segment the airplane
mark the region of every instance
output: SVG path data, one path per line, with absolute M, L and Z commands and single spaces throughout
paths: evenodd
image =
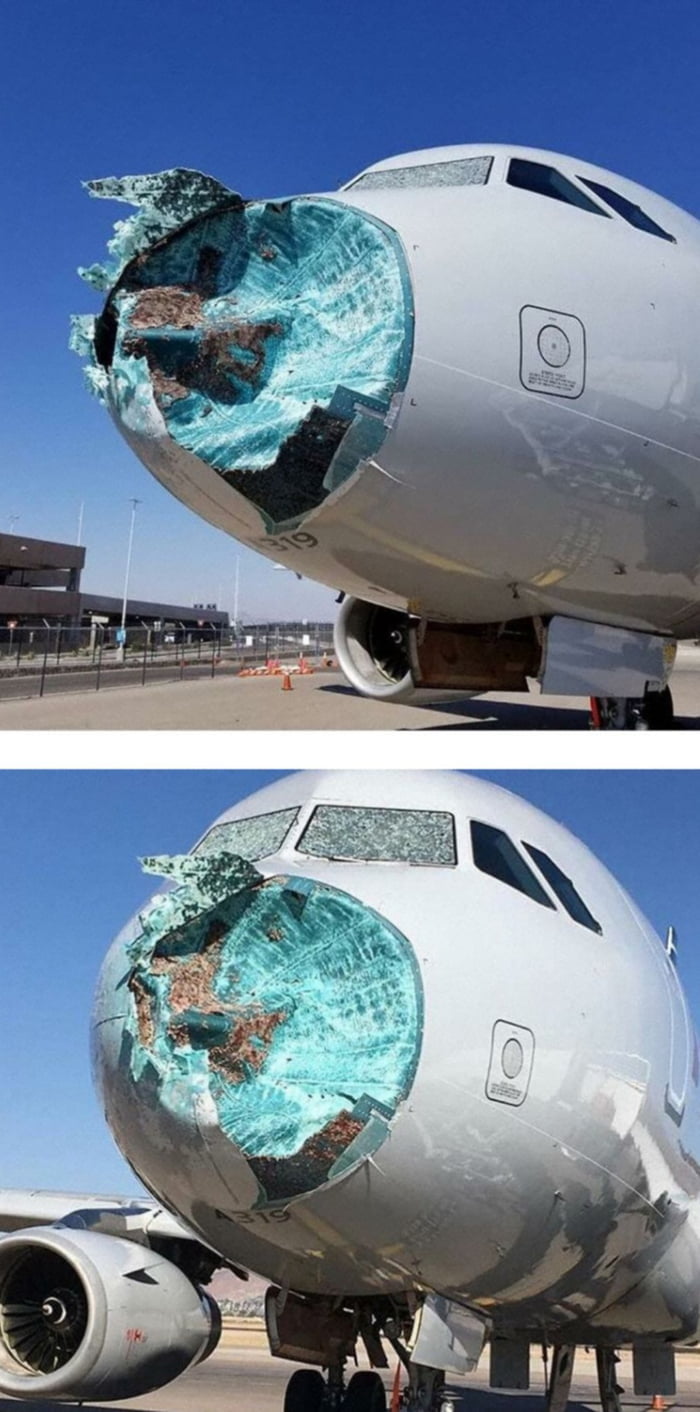
M 91 195 L 135 203 L 139 212 L 116 226 L 109 261 L 80 272 L 106 298 L 100 315 L 76 319 L 72 345 L 89 360 L 88 380 L 133 451 L 164 486 L 196 513 L 268 558 L 338 590 L 344 596 L 335 634 L 338 664 L 356 690 L 374 699 L 405 702 L 433 690 L 529 690 L 591 697 L 591 724 L 602 729 L 663 729 L 674 723 L 668 682 L 678 640 L 700 636 L 700 382 L 700 223 L 683 209 L 633 182 L 582 160 L 536 149 L 485 143 L 420 150 L 377 162 L 334 192 L 248 201 L 208 176 L 185 170 L 88 182 Z
M 92 1023 L 94 1069 L 106 1118 L 119 1148 L 152 1199 L 118 1199 L 0 1190 L 0 1393 L 18 1398 L 110 1401 L 154 1391 L 211 1353 L 219 1337 L 216 1308 L 200 1288 L 219 1265 L 267 1278 L 266 1327 L 272 1355 L 302 1363 L 287 1383 L 284 1412 L 384 1412 L 387 1349 L 399 1357 L 406 1381 L 402 1405 L 414 1412 L 455 1406 L 448 1377 L 471 1371 L 488 1343 L 493 1388 L 527 1389 L 531 1345 L 542 1346 L 550 1360 L 546 1412 L 564 1412 L 577 1344 L 595 1347 L 603 1412 L 621 1412 L 615 1350 L 631 1346 L 637 1394 L 674 1392 L 674 1344 L 698 1344 L 700 1322 L 700 1144 L 698 1138 L 698 1051 L 679 977 L 673 928 L 664 942 L 600 861 L 562 825 L 495 784 L 448 772 L 299 772 L 260 790 L 220 816 L 187 854 L 142 860 L 165 883 L 118 934 L 101 968 Z M 360 1346 L 371 1364 L 345 1380 L 345 1368 Z

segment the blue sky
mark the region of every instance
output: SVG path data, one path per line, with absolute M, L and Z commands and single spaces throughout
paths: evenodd
M 136 1190 L 134 1181 L 112 1144 L 91 1086 L 88 1058 L 89 1017 L 97 972 L 111 937 L 153 891 L 152 880 L 141 874 L 136 858 L 151 853 L 185 851 L 220 811 L 286 772 L 143 771 L 4 772 L 2 805 L 5 822 L 2 898 L 2 1037 L 4 1082 L 0 1086 L 0 1184 L 103 1192 Z M 629 891 L 662 934 L 671 921 L 678 929 L 680 972 L 696 1016 L 700 1021 L 700 950 L 698 946 L 697 861 L 700 851 L 700 778 L 695 771 L 475 771 L 520 794 L 566 824 L 593 849 Z
M 131 496 L 140 497 L 132 576 L 132 594 L 187 602 L 220 600 L 231 609 L 236 556 L 240 551 L 241 609 L 246 616 L 333 616 L 333 594 L 283 575 L 178 505 L 142 468 L 83 388 L 79 361 L 66 349 L 69 314 L 95 310 L 95 298 L 75 275 L 76 266 L 101 258 L 112 221 L 126 210 L 90 201 L 79 185 L 84 178 L 182 165 L 201 168 L 251 197 L 333 188 L 372 161 L 402 150 L 461 141 L 513 141 L 571 152 L 635 178 L 699 214 L 697 158 L 700 5 L 691 0 L 580 0 L 527 0 L 358 0 L 338 6 L 322 0 L 204 0 L 196 7 L 181 0 L 118 0 L 108 5 L 86 0 L 28 0 L 3 7 L 1 65 L 4 308 L 0 331 L 3 468 L 0 480 L 0 529 L 17 515 L 16 532 L 74 540 L 81 501 L 88 549 L 87 589 L 121 592 Z

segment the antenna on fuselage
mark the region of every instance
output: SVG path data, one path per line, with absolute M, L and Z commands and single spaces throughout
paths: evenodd
M 665 941 L 665 951 L 668 958 L 672 964 L 677 965 L 677 934 L 674 925 L 668 925 Z

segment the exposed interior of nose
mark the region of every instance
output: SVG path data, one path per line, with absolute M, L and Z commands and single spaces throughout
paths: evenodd
M 229 852 L 144 860 L 147 870 L 172 878 L 179 886 L 155 898 L 141 919 L 143 929 L 128 948 L 131 1012 L 125 1024 L 132 1079 L 147 1086 L 148 1102 L 186 1118 L 194 1093 L 208 1093 L 220 1132 L 243 1155 L 258 1187 L 258 1204 L 290 1198 L 315 1189 L 367 1157 L 382 1144 L 399 1105 L 412 1085 L 421 1043 L 422 993 L 415 955 L 405 935 L 356 896 L 300 876 L 263 877 L 252 864 Z
M 213 468 L 259 510 L 266 530 L 294 525 L 352 475 L 362 460 L 376 453 L 391 424 L 408 372 L 413 340 L 413 309 L 405 257 L 397 235 L 382 222 L 338 201 L 323 197 L 244 203 L 235 198 L 193 218 L 133 257 L 125 266 L 94 329 L 93 358 L 103 371 L 105 397 L 115 418 L 128 432 L 169 437 Z

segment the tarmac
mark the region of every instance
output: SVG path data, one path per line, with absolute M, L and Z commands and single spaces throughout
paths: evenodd
M 282 692 L 280 677 L 240 677 L 232 674 L 148 685 L 112 686 L 102 691 L 54 692 L 41 698 L 0 701 L 0 730 L 108 730 L 238 730 L 443 730 L 587 730 L 589 722 L 588 699 L 581 697 L 540 696 L 535 694 L 493 692 L 466 699 L 452 699 L 429 705 L 392 705 L 361 698 L 347 683 L 340 672 L 325 671 L 291 678 L 293 690 Z M 700 729 L 700 647 L 681 645 L 671 683 L 675 704 L 677 729 Z
M 118 1406 L 152 1412 L 244 1412 L 282 1412 L 285 1383 L 297 1365 L 273 1358 L 257 1346 L 252 1347 L 246 1334 L 232 1339 L 225 1331 L 221 1346 L 205 1363 L 154 1394 L 122 1402 Z M 543 1375 L 538 1354 L 534 1349 L 531 1364 L 531 1387 L 529 1392 L 495 1392 L 488 1389 L 488 1360 L 484 1357 L 476 1372 L 465 1378 L 450 1379 L 448 1384 L 456 1393 L 461 1412 L 544 1412 Z M 599 1412 L 594 1357 L 578 1349 L 569 1404 L 570 1412 Z M 677 1359 L 678 1393 L 665 1404 L 676 1412 L 696 1412 L 700 1407 L 700 1359 L 683 1353 Z M 57 1412 L 62 1404 L 41 1400 L 23 1401 L 0 1399 L 0 1412 L 17 1412 L 21 1405 L 33 1412 Z M 650 1399 L 623 1393 L 622 1407 L 641 1412 L 650 1406 Z M 624 1388 L 631 1387 L 630 1359 L 624 1354 L 617 1373 Z M 394 1370 L 393 1357 L 391 1367 L 383 1377 L 388 1391 L 391 1387 Z M 91 1407 L 107 1407 L 115 1404 L 85 1403 L 83 1412 L 91 1412 Z

